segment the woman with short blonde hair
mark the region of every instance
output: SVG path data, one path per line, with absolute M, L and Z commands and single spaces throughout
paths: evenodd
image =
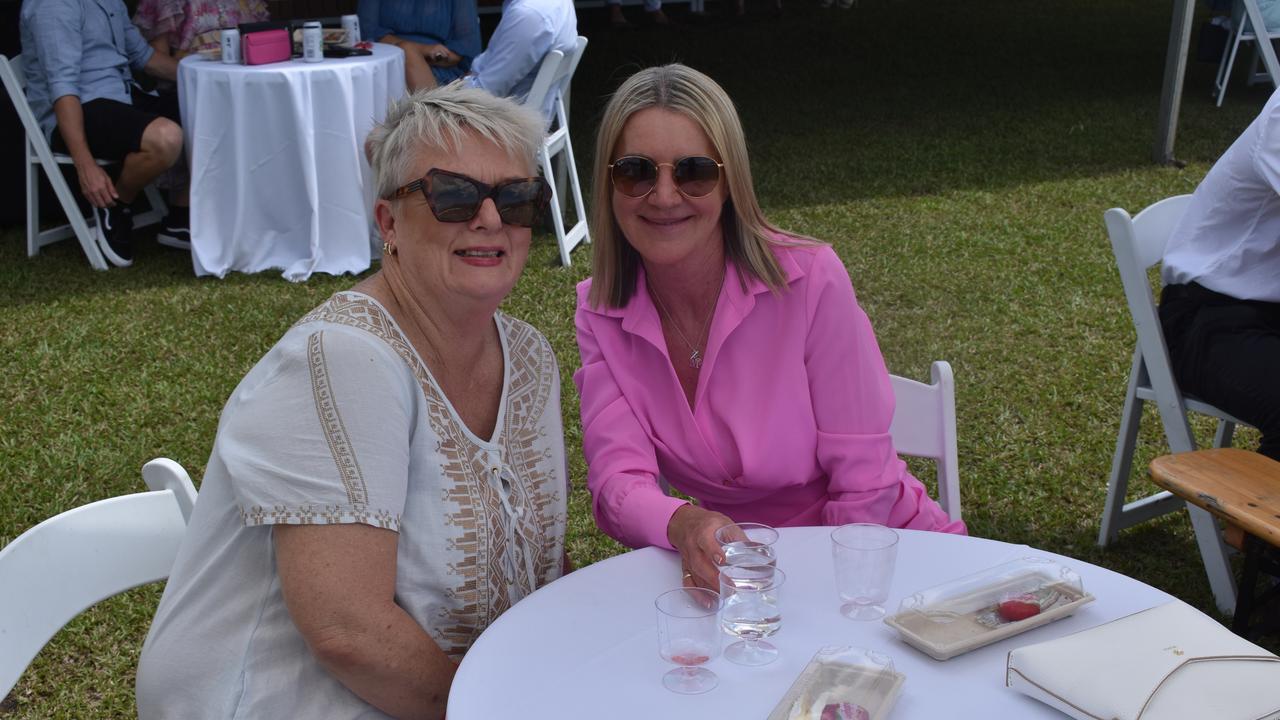
M 714 531 L 735 521 L 784 526 L 872 522 L 897 527 L 964 532 L 964 524 L 947 516 L 897 456 L 888 432 L 893 413 L 893 391 L 869 321 L 857 303 L 847 271 L 830 246 L 780 230 L 767 221 L 755 196 L 743 131 L 730 98 L 711 78 L 681 64 L 645 69 L 624 82 L 606 106 L 597 142 L 592 233 L 595 248 L 592 278 L 580 283 L 576 326 L 583 366 L 573 376 L 580 391 L 585 454 L 596 519 L 602 530 L 631 547 L 655 545 L 680 551 L 686 585 L 718 588 L 716 565 L 724 560 Z M 664 494 L 659 479 L 696 500 L 696 505 Z
M 295 323 L 240 383 L 225 406 L 196 508 L 142 653 L 136 686 L 140 718 L 296 717 L 301 718 L 443 717 L 451 681 L 461 658 L 485 627 L 513 604 L 563 573 L 567 491 L 558 372 L 550 345 L 534 328 L 497 310 L 523 271 L 534 226 L 550 200 L 548 185 L 534 174 L 533 153 L 541 139 L 540 120 L 532 112 L 480 90 L 450 86 L 401 100 L 367 142 L 377 183 L 376 217 L 385 243 L 382 269 L 350 290 L 337 293 Z

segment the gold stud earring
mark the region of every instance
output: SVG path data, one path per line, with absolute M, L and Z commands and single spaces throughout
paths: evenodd
M 395 248 L 388 242 L 384 240 L 383 247 L 383 252 L 384 256 L 389 255 L 395 255 Z

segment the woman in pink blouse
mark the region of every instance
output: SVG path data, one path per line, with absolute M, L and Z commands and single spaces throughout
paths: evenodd
M 897 456 L 888 430 L 895 406 L 889 378 L 869 321 L 857 303 L 847 271 L 830 246 L 776 229 L 763 215 L 754 193 L 743 132 L 731 100 L 712 79 L 687 67 L 676 64 L 643 70 L 624 82 L 608 104 L 599 132 L 595 157 L 603 159 L 595 179 L 592 227 L 594 251 L 593 276 L 579 285 L 576 325 L 583 366 L 573 376 L 580 393 L 585 452 L 596 520 L 605 532 L 632 547 L 655 545 L 680 551 L 687 584 L 717 588 L 715 529 L 732 522 L 760 522 L 775 526 L 834 525 L 856 522 L 963 533 L 964 523 L 951 520 Z M 664 494 L 659 479 L 697 500 L 696 505 Z

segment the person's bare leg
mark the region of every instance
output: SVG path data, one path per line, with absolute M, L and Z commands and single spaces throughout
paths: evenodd
M 418 90 L 435 88 L 438 84 L 430 65 L 422 55 L 417 53 L 405 53 L 406 81 L 410 93 Z
M 139 151 L 126 155 L 120 175 L 115 184 L 120 203 L 127 205 L 135 200 L 139 192 L 157 177 L 176 163 L 182 152 L 183 138 L 181 128 L 175 123 L 165 118 L 157 118 L 145 127 Z

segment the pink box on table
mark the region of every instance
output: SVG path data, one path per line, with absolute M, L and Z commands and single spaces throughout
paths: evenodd
M 273 29 L 245 34 L 242 39 L 242 55 L 246 65 L 257 65 L 285 61 L 289 60 L 292 56 L 293 46 L 288 32 L 283 29 Z

